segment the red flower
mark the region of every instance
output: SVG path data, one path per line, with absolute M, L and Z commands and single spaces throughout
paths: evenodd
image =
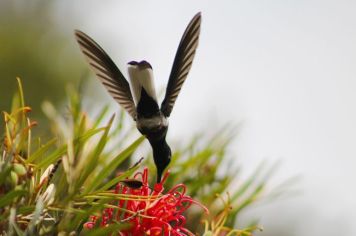
M 131 227 L 120 232 L 121 236 L 138 235 L 170 235 L 174 236 L 195 235 L 185 228 L 186 219 L 183 214 L 193 203 L 199 205 L 208 213 L 208 209 L 199 203 L 195 201 L 189 196 L 185 195 L 186 189 L 185 185 L 179 184 L 174 187 L 165 194 L 163 192 L 163 185 L 169 175 L 168 171 L 160 183 L 155 184 L 152 190 L 148 185 L 148 171 L 146 167 L 142 172 L 136 173 L 133 180 L 128 180 L 118 184 L 114 192 L 123 196 L 117 203 L 118 209 L 110 208 L 106 208 L 102 213 L 101 219 L 95 216 L 91 216 L 90 221 L 84 224 L 85 228 L 90 229 L 96 226 L 100 219 L 100 226 L 104 227 L 115 222 L 130 223 Z

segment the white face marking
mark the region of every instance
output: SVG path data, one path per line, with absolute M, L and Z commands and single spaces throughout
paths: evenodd
M 155 89 L 154 82 L 153 72 L 151 68 L 139 69 L 140 68 L 136 65 L 129 65 L 128 69 L 128 73 L 130 78 L 131 85 L 131 89 L 133 94 L 135 104 L 137 105 L 140 100 L 142 87 L 144 88 L 150 97 L 152 97 L 157 103 L 157 98 Z

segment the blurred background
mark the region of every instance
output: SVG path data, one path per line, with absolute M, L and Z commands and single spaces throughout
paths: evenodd
M 284 197 L 268 202 L 263 202 L 244 212 L 245 219 L 258 218 L 265 230 L 258 235 L 270 236 L 325 235 L 356 235 L 356 191 L 354 186 L 356 157 L 356 32 L 356 2 L 344 0 L 336 1 L 299 0 L 283 1 L 227 1 L 169 1 L 71 1 L 35 1 L 1 0 L 0 8 L 0 110 L 8 110 L 10 98 L 15 90 L 17 76 L 22 79 L 28 104 L 33 108 L 33 116 L 40 124 L 44 136 L 46 124 L 41 113 L 41 101 L 47 99 L 60 105 L 65 97 L 65 88 L 68 83 L 76 85 L 83 80 L 88 107 L 94 109 L 106 103 L 112 103 L 113 113 L 117 107 L 88 69 L 73 36 L 73 29 L 80 29 L 95 39 L 111 56 L 125 75 L 126 63 L 131 60 L 147 60 L 153 65 L 157 88 L 165 88 L 177 46 L 186 26 L 195 13 L 201 10 L 203 18 L 200 46 L 191 72 L 180 94 L 171 117 L 168 139 L 177 142 L 200 132 L 212 133 L 227 122 L 239 125 L 239 133 L 231 150 L 239 158 L 234 162 L 243 167 L 244 173 L 248 174 L 263 160 L 272 163 L 280 160 L 281 165 L 272 182 L 295 176 L 301 177 L 297 185 L 298 192 L 289 193 Z

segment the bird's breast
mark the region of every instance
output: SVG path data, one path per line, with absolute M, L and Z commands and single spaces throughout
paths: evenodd
M 159 115 L 151 117 L 148 118 L 144 117 L 137 119 L 136 124 L 138 129 L 143 135 L 150 136 L 155 134 L 156 132 L 158 136 L 159 135 L 163 132 L 167 132 L 166 131 L 168 127 L 168 122 L 167 118 L 162 115 Z

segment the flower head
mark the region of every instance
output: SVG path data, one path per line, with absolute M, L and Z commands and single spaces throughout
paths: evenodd
M 120 232 L 121 236 L 136 235 L 170 235 L 174 236 L 195 235 L 185 228 L 186 218 L 183 214 L 192 204 L 196 204 L 200 206 L 207 212 L 207 208 L 195 201 L 189 196 L 186 195 L 186 188 L 184 184 L 179 184 L 175 186 L 167 192 L 163 193 L 164 189 L 163 185 L 167 179 L 169 172 L 167 172 L 160 183 L 156 183 L 152 190 L 148 185 L 148 169 L 146 168 L 141 172 L 136 173 L 133 179 L 126 180 L 118 184 L 113 192 L 123 197 L 114 204 L 118 206 L 118 209 L 111 208 L 107 208 L 102 212 L 101 219 L 94 216 L 91 217 L 89 222 L 85 223 L 84 228 L 91 229 L 97 225 L 106 226 L 115 222 L 128 223 L 132 226 Z

